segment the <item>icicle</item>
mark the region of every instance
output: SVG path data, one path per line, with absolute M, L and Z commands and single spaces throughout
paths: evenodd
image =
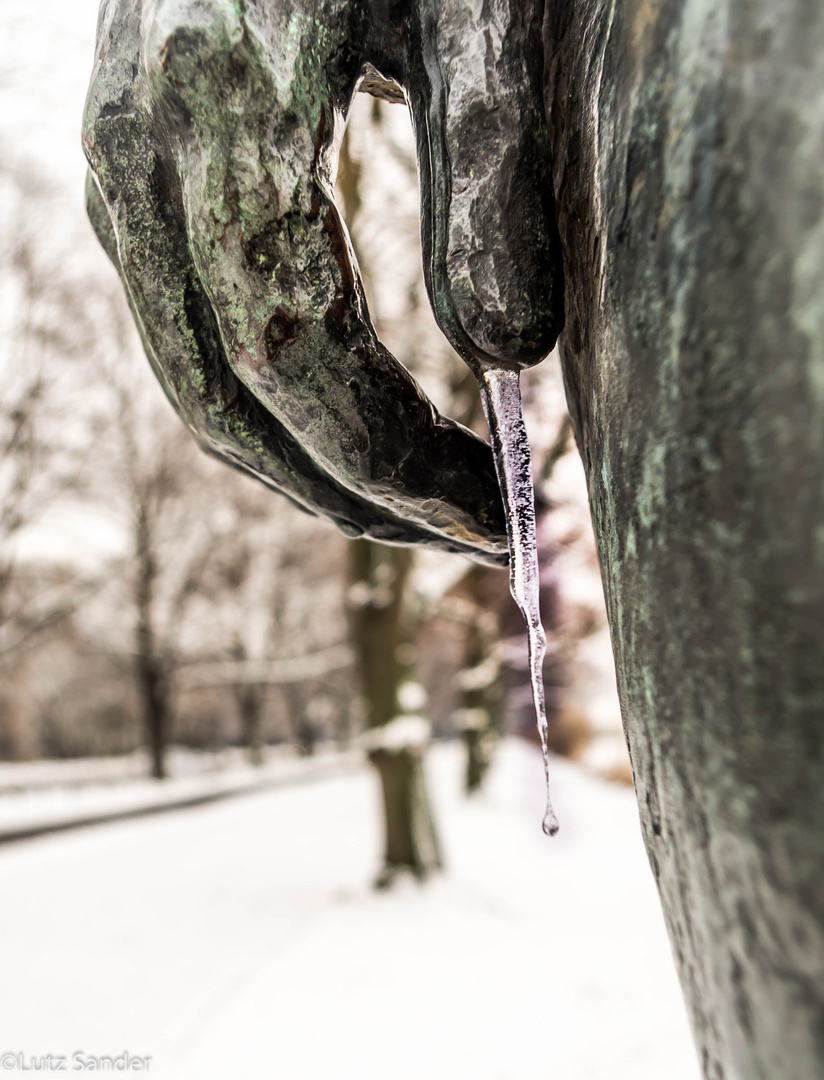
M 545 834 L 554 835 L 560 828 L 550 799 L 547 738 L 548 728 L 546 716 L 542 667 L 546 646 L 546 637 L 541 622 L 539 606 L 539 573 L 530 451 L 523 417 L 518 370 L 506 368 L 484 369 L 479 377 L 481 396 L 490 432 L 498 478 L 506 510 L 510 555 L 510 590 L 527 623 L 531 685 L 544 761 L 547 799 L 543 827 Z

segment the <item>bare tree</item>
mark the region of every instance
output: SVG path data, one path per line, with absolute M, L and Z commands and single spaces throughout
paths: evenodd
M 205 456 L 173 414 L 140 357 L 126 350 L 107 374 L 113 418 L 108 427 L 107 483 L 101 490 L 129 538 L 130 555 L 119 577 L 121 606 L 128 614 L 136 686 L 154 776 L 166 776 L 166 753 L 181 695 L 194 688 L 225 701 L 233 699 L 253 762 L 263 760 L 264 710 L 270 686 L 304 681 L 312 685 L 328 671 L 348 665 L 350 656 L 329 655 L 343 643 L 344 629 L 340 598 L 344 567 L 340 555 L 344 540 L 330 527 L 306 515 L 246 477 Z M 330 599 L 339 614 L 328 611 Z M 326 608 L 327 619 L 317 617 Z
M 44 552 L 36 565 L 28 553 L 33 532 L 55 508 L 81 495 L 86 478 L 87 444 L 80 436 L 86 413 L 79 374 L 95 349 L 94 325 L 83 296 L 82 285 L 45 241 L 44 219 L 59 217 L 59 199 L 30 169 L 7 154 L 0 156 L 0 216 L 4 240 L 0 254 L 0 367 L 4 389 L 0 402 L 0 661 L 7 679 L 24 652 L 34 646 L 40 634 L 63 623 L 101 584 L 102 578 L 68 565 L 65 551 Z
M 379 773 L 383 793 L 385 838 L 384 865 L 377 884 L 389 885 L 398 871 L 406 868 L 421 878 L 441 866 L 441 854 L 424 780 L 423 760 L 426 738 L 421 717 L 413 725 L 402 721 L 399 694 L 402 681 L 410 676 L 409 663 L 401 660 L 404 644 L 409 657 L 415 630 L 409 588 L 414 555 L 409 549 L 383 547 L 362 538 L 351 543 L 349 587 L 347 597 L 351 634 L 363 698 L 370 759 Z M 370 239 L 361 232 L 363 161 L 352 149 L 349 131 L 343 141 L 338 183 L 347 221 L 367 287 L 373 281 Z M 382 104 L 376 100 L 368 108 L 368 118 L 355 116 L 350 123 L 371 129 L 381 145 L 400 165 L 407 188 L 414 180 L 414 161 L 385 137 Z M 406 298 L 398 317 L 408 331 L 414 328 L 414 313 L 420 304 L 418 273 L 401 293 Z M 384 337 L 386 327 L 379 305 L 373 312 L 379 333 Z M 370 207 L 370 221 L 374 222 L 374 206 Z
M 383 546 L 361 538 L 350 543 L 350 577 L 348 605 L 352 639 L 363 697 L 369 756 L 380 774 L 385 814 L 385 845 L 384 866 L 377 884 L 388 885 L 399 870 L 406 868 L 421 878 L 441 866 L 440 850 L 425 787 L 421 756 L 425 745 L 420 718 L 404 722 L 399 696 L 400 685 L 409 674 L 414 624 L 407 587 L 414 556 L 409 549 Z
M 49 703 L 60 690 L 34 686 L 30 673 L 51 629 L 80 666 L 120 681 L 128 663 L 135 684 L 111 691 L 116 710 L 130 716 L 137 704 L 156 777 L 166 774 L 166 751 L 181 699 L 183 671 L 220 666 L 223 688 L 207 690 L 208 700 L 233 723 L 232 697 L 254 757 L 261 756 L 264 710 L 272 686 L 291 676 L 304 683 L 299 698 L 309 700 L 349 664 L 342 607 L 344 539 L 268 491 L 202 455 L 172 412 L 146 368 L 121 292 L 107 266 L 100 270 L 71 235 L 57 236 L 52 222 L 65 220 L 59 195 L 39 183 L 31 170 L 5 155 L 0 166 L 0 211 L 7 240 L 0 252 L 0 365 L 5 385 L 0 405 L 0 662 L 4 675 L 3 711 L 14 696 L 32 737 L 21 740 L 36 753 L 41 726 L 50 728 L 49 745 L 81 745 L 61 724 L 73 724 L 82 708 L 54 709 Z M 52 552 L 35 535 L 38 524 L 65 506 L 86 522 L 104 520 L 115 550 L 80 562 L 64 543 Z M 324 605 L 337 613 L 317 628 L 316 614 Z M 97 597 L 70 626 L 67 619 L 97 593 Z M 9 715 L 3 747 L 15 744 Z M 82 692 L 83 680 L 64 685 L 73 696 Z M 236 665 L 229 683 L 225 664 Z
M 316 734 L 311 704 L 328 676 L 351 665 L 351 652 L 346 646 L 341 594 L 344 575 L 343 538 L 334 530 L 240 476 L 227 489 L 235 519 L 231 529 L 226 530 L 201 587 L 202 597 L 209 605 L 211 620 L 220 626 L 220 639 L 212 641 L 212 670 L 201 670 L 197 678 L 230 688 L 237 706 L 243 739 L 254 764 L 263 761 L 265 708 L 274 686 L 288 702 L 293 738 L 310 750 Z
M 170 409 L 128 340 L 122 340 L 120 354 L 104 371 L 110 421 L 100 435 L 106 453 L 98 463 L 99 488 L 96 496 L 104 501 L 122 532 L 127 549 L 126 561 L 115 566 L 121 610 L 129 612 L 131 647 L 138 700 L 154 776 L 161 780 L 167 775 L 166 754 L 173 723 L 174 675 L 187 651 L 185 638 L 188 616 L 223 537 L 219 511 L 235 478 L 224 472 L 202 455 Z

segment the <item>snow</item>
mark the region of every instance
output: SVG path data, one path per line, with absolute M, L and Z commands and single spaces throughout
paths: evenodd
M 205 802 L 271 787 L 297 783 L 346 768 L 357 754 L 320 753 L 307 760 L 296 757 L 293 745 L 269 750 L 265 764 L 255 768 L 248 763 L 248 755 L 233 747 L 215 754 L 175 748 L 168 754 L 167 767 L 171 777 L 161 784 L 150 777 L 148 754 L 141 752 L 118 758 L 85 759 L 0 764 L 0 843 L 67 828 Z
M 423 750 L 431 738 L 432 726 L 429 720 L 419 715 L 400 715 L 382 726 L 368 729 L 359 738 L 359 744 L 368 752 L 382 750 L 389 753 L 396 753 L 408 749 Z
M 163 816 L 109 825 L 0 848 L 3 978 L 0 988 L 0 1053 L 151 1056 L 150 1074 L 168 1080 L 275 1077 L 377 1080 L 431 1077 L 435 1080 L 549 1080 L 696 1080 L 699 1076 L 656 894 L 641 842 L 632 792 L 588 776 L 570 762 L 552 761 L 562 832 L 552 841 L 541 834 L 543 768 L 537 749 L 514 740 L 504 743 L 493 765 L 487 790 L 469 800 L 460 792 L 464 757 L 457 741 L 430 753 L 429 778 L 447 859 L 447 871 L 422 887 L 409 881 L 386 893 L 372 890 L 380 849 L 377 779 L 367 765 L 353 765 L 342 775 Z

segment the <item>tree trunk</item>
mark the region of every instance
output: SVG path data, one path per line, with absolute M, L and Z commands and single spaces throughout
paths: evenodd
M 380 776 L 382 788 L 385 822 L 385 847 L 384 866 L 375 883 L 381 888 L 390 885 L 399 871 L 409 870 L 421 880 L 442 865 L 439 845 L 425 787 L 421 747 L 407 746 L 396 750 L 382 749 L 374 751 L 369 755 Z
M 824 1074 L 824 545 L 824 168 L 824 6 L 804 0 L 624 0 L 574 0 L 546 6 L 546 99 L 550 112 L 557 205 L 566 268 L 566 324 L 561 343 L 570 410 L 587 477 L 611 627 L 621 701 L 648 854 L 659 888 L 705 1076 L 714 1080 L 819 1080 Z
M 168 693 L 166 676 L 157 658 L 150 656 L 138 656 L 137 666 L 138 672 L 138 688 L 151 762 L 151 775 L 158 780 L 167 779 L 166 752 L 168 743 L 169 723 Z
M 383 726 L 396 716 L 398 709 L 398 692 L 406 667 L 400 647 L 409 642 L 403 623 L 405 588 L 414 555 L 409 548 L 384 547 L 368 540 L 355 540 L 350 543 L 350 582 L 348 610 L 361 686 L 365 701 L 367 727 Z
M 500 573 L 487 567 L 478 566 L 471 569 L 461 583 L 473 609 L 467 621 L 463 669 L 460 677 L 461 693 L 461 706 L 456 718 L 467 752 L 465 787 L 467 795 L 479 790 L 488 771 L 501 730 L 501 711 L 503 691 L 503 675 L 500 663 L 493 657 L 493 649 L 499 637 L 499 627 L 492 613 L 485 610 L 484 602 L 487 580 Z
M 497 739 L 497 735 L 485 710 L 476 710 L 479 722 L 473 723 L 467 722 L 468 716 L 464 709 L 459 722 L 460 731 L 466 750 L 465 792 L 470 795 L 480 789 L 491 763 Z
M 266 686 L 261 683 L 241 683 L 233 687 L 240 720 L 243 743 L 248 750 L 250 763 L 254 766 L 263 764 L 263 734 L 262 725 Z M 248 652 L 242 640 L 236 640 L 231 650 L 231 655 L 233 659 L 242 663 L 249 659 Z
M 441 865 L 439 849 L 425 787 L 421 745 L 382 745 L 379 731 L 396 719 L 399 710 L 398 691 L 409 665 L 402 646 L 409 646 L 409 633 L 404 621 L 404 591 L 414 556 L 408 548 L 385 547 L 366 540 L 356 540 L 350 544 L 350 582 L 348 606 L 352 638 L 365 705 L 367 726 L 374 730 L 377 737 L 369 756 L 380 776 L 385 814 L 385 864 L 376 884 L 389 885 L 399 870 L 408 869 L 421 879 Z
M 170 709 L 168 672 L 162 658 L 158 653 L 153 620 L 153 597 L 156 574 L 156 565 L 152 551 L 149 519 L 141 504 L 137 510 L 136 535 L 137 576 L 135 586 L 135 598 L 137 613 L 136 652 L 136 672 L 138 693 L 146 736 L 151 758 L 151 771 L 154 778 L 161 780 L 167 777 L 165 758 L 169 734 Z
M 262 726 L 265 689 L 261 684 L 251 684 L 239 687 L 237 693 L 244 743 L 249 752 L 249 759 L 252 765 L 258 766 L 263 764 L 263 733 Z

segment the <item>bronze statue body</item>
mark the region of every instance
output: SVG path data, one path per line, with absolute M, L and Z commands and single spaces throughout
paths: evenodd
M 824 586 L 824 7 L 810 0 L 290 0 L 104 0 L 84 128 L 91 219 L 124 281 L 150 359 L 170 398 L 203 446 L 356 534 L 404 543 L 428 543 L 495 561 L 506 560 L 503 515 L 489 448 L 435 411 L 375 337 L 345 230 L 331 198 L 336 151 L 356 88 L 409 101 L 418 140 L 426 278 L 437 319 L 454 346 L 473 367 L 533 364 L 560 338 L 570 408 L 587 474 L 644 835 L 665 911 L 706 1077 L 712 1080 L 812 1080 L 824 1075 L 824 669 L 822 657 Z
M 812 1080 L 824 1071 L 824 287 L 824 6 L 804 0 L 576 0 L 547 4 L 545 97 L 550 113 L 558 216 L 566 277 L 566 324 L 561 340 L 569 404 L 586 471 L 609 614 L 622 709 L 648 853 L 658 884 L 705 1074 L 713 1080 Z

